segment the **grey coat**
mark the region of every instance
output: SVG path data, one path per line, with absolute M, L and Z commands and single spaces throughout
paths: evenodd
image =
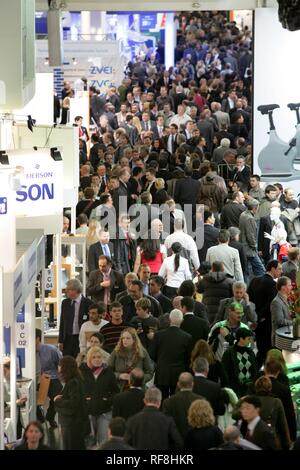
M 240 241 L 244 247 L 245 253 L 247 257 L 254 257 L 257 253 L 257 223 L 253 214 L 249 210 L 245 210 L 240 216 L 239 226 L 240 232 Z
M 272 341 L 273 347 L 275 344 L 275 334 L 277 329 L 284 326 L 291 325 L 293 320 L 290 320 L 289 306 L 283 296 L 279 292 L 271 303 L 270 308 L 271 312 L 272 328 Z
M 249 302 L 248 306 L 243 298 L 239 303 L 243 306 L 244 313 L 243 320 L 244 323 L 253 322 L 255 323 L 257 320 L 257 315 L 255 309 L 255 305 L 253 302 Z M 228 319 L 229 309 L 229 307 L 233 301 L 234 303 L 235 301 L 234 297 L 230 297 L 232 298 L 222 299 L 220 302 L 217 316 L 215 321 L 218 322 L 223 320 Z

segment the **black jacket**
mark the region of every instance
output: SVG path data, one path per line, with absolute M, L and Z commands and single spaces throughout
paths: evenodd
M 186 436 L 184 443 L 184 449 L 191 451 L 203 451 L 208 450 L 214 447 L 218 446 L 223 443 L 223 436 L 221 430 L 216 426 L 208 426 L 203 428 L 196 428 L 189 430 Z
M 98 261 L 99 257 L 104 254 L 103 251 L 102 246 L 100 242 L 96 242 L 89 247 L 88 256 L 88 271 L 89 273 L 95 270 L 99 270 Z M 114 246 L 112 242 L 109 242 L 109 246 L 112 262 L 114 259 Z
M 203 276 L 203 277 L 198 283 L 197 288 L 199 293 L 203 293 L 203 298 L 202 300 L 207 309 L 208 319 L 211 325 L 213 324 L 218 311 L 220 300 L 227 298 L 232 296 L 232 288 L 233 280 L 227 276 L 224 272 L 211 272 Z
M 95 380 L 92 370 L 88 367 L 86 363 L 82 363 L 80 367 L 83 379 L 83 384 L 85 397 L 91 399 L 87 401 L 87 410 L 89 415 L 98 416 L 104 413 L 111 411 L 113 399 L 114 395 L 118 393 L 119 389 L 115 375 L 110 367 L 106 366 L 103 369 Z
M 92 297 L 94 302 L 104 301 L 105 288 L 101 287 L 100 283 L 104 282 L 103 273 L 98 269 L 89 273 L 89 280 L 87 286 L 87 294 Z M 111 270 L 110 277 L 111 284 L 110 289 L 110 298 L 111 302 L 114 301 L 116 295 L 124 290 L 125 286 L 124 277 L 122 274 L 115 270 Z
M 174 197 L 175 202 L 181 205 L 183 210 L 185 204 L 191 204 L 195 206 L 200 188 L 200 182 L 196 180 L 192 179 L 192 177 L 188 177 L 180 179 L 177 183 L 176 182 Z
M 162 406 L 162 410 L 167 416 L 171 416 L 174 420 L 178 430 L 183 438 L 184 439 L 190 427 L 188 423 L 187 417 L 189 408 L 192 402 L 202 397 L 188 390 L 184 390 L 177 393 L 169 398 L 165 399 Z
M 87 410 L 83 384 L 82 380 L 78 378 L 71 378 L 65 385 L 61 393 L 62 396 L 63 397 L 55 401 L 55 408 L 58 413 L 59 422 L 62 426 L 66 427 L 78 426 L 82 427 L 87 425 Z
M 264 450 L 276 450 L 276 445 L 274 436 L 272 432 L 266 423 L 265 423 L 261 418 L 255 427 L 253 432 L 251 436 L 247 436 L 247 440 L 251 442 L 259 447 Z M 247 430 L 247 426 L 245 426 L 246 431 Z
M 136 241 L 130 237 L 129 242 L 129 246 L 126 239 L 124 233 L 120 227 L 119 227 L 117 231 L 117 235 L 114 241 L 115 265 L 115 269 L 125 274 L 132 271 L 134 266 L 135 259 L 136 253 Z
M 131 295 L 126 295 L 120 299 L 119 298 L 119 302 L 122 304 L 123 310 L 123 321 L 126 322 L 130 322 L 135 315 L 136 317 L 136 312 L 135 303 L 130 296 Z M 162 314 L 162 310 L 160 304 L 154 297 L 147 295 L 142 296 L 148 298 L 151 302 L 151 312 L 154 317 L 158 317 Z
M 106 441 L 102 443 L 99 449 L 100 450 L 110 451 L 115 450 L 134 450 L 133 447 L 132 447 L 125 443 L 123 438 L 116 437 L 112 437 Z
M 150 355 L 156 364 L 155 383 L 158 386 L 175 386 L 179 377 L 180 373 L 184 372 L 189 370 L 190 358 L 192 347 L 192 336 L 175 326 L 171 326 L 165 330 L 160 330 L 156 333 L 150 348 Z
M 204 377 L 200 376 L 194 376 L 194 383 L 193 392 L 207 399 L 211 405 L 216 416 L 221 416 L 225 413 L 225 409 L 224 400 L 226 397 L 225 392 L 222 390 L 220 385 Z
M 259 320 L 265 319 L 269 322 L 271 322 L 271 318 L 270 305 L 272 301 L 277 295 L 276 283 L 272 277 L 268 274 L 264 274 L 263 276 L 253 278 L 248 288 L 248 292 L 250 301 L 254 303 L 256 308 L 256 312 Z
M 113 417 L 121 417 L 126 420 L 135 415 L 139 412 L 144 408 L 144 391 L 139 388 L 133 387 L 126 391 L 120 393 L 114 396 L 112 413 Z
M 71 300 L 67 298 L 62 301 L 61 308 L 61 313 L 59 333 L 59 338 L 58 343 L 64 343 L 67 335 L 72 335 L 73 321 L 72 311 L 71 306 Z M 83 296 L 82 296 L 80 304 L 78 322 L 79 330 L 84 322 L 88 320 L 88 310 L 90 306 L 93 302 L 89 299 Z
M 247 206 L 243 206 L 245 205 L 234 202 L 229 201 L 223 208 L 221 212 L 221 216 L 220 220 L 222 229 L 227 229 L 230 227 L 239 227 L 239 220 L 241 213 L 245 211 Z
M 197 318 L 194 314 L 184 314 L 183 321 L 181 325 L 181 329 L 192 336 L 192 348 L 198 340 L 202 339 L 207 340 L 209 331 L 209 326 L 208 322 L 201 318 Z
M 205 261 L 207 252 L 208 249 L 213 246 L 218 245 L 219 229 L 209 224 L 204 224 L 203 245 L 202 247 L 198 252 L 200 262 L 201 262 Z M 202 226 L 195 230 L 203 230 Z M 199 237 L 195 238 L 201 240 L 201 236 L 199 233 Z
M 170 313 L 173 308 L 172 303 L 169 298 L 164 295 L 161 292 L 155 299 L 158 301 L 161 307 L 163 313 Z
M 166 416 L 158 409 L 152 406 L 147 406 L 140 412 L 128 420 L 127 425 L 127 430 L 125 436 L 125 440 L 128 444 L 133 446 L 136 450 L 174 450 L 181 449 L 183 445 L 183 442 L 174 422 L 173 418 Z

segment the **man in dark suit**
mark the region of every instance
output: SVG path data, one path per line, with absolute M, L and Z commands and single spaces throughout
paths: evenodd
M 192 336 L 192 347 L 194 347 L 197 341 L 201 339 L 206 341 L 208 337 L 209 329 L 209 325 L 208 321 L 207 321 L 202 318 L 196 317 L 193 312 L 194 311 L 195 303 L 192 297 L 185 296 L 181 300 L 181 310 L 183 314 L 183 321 L 181 325 L 181 329 Z
M 146 407 L 139 413 L 129 419 L 127 423 L 127 430 L 125 434 L 125 440 L 128 444 L 133 446 L 137 450 L 171 450 L 183 448 L 183 442 L 172 417 L 167 416 L 160 411 L 160 408 L 162 397 L 161 391 L 156 387 L 152 387 L 146 390 L 144 401 Z
M 247 426 L 245 434 L 245 439 L 251 442 L 259 447 L 264 450 L 276 450 L 276 445 L 274 435 L 271 430 L 265 422 L 261 419 L 259 415 L 259 411 L 261 407 L 261 402 L 258 396 L 252 395 L 248 395 L 243 399 L 241 403 L 240 410 L 243 420 L 246 421 Z
M 131 196 L 127 184 L 131 176 L 129 169 L 125 167 L 120 171 L 119 178 L 119 186 L 114 190 L 112 195 L 113 199 L 113 204 L 115 208 L 117 217 L 122 213 L 126 212 L 131 202 Z
M 112 269 L 112 263 L 111 259 L 107 256 L 101 255 L 98 262 L 99 269 L 91 272 L 89 276 L 89 280 L 87 286 L 87 294 L 92 297 L 94 302 L 103 302 L 107 305 L 114 301 L 116 295 L 124 290 L 126 286 L 125 285 L 124 279 L 122 274 Z
M 193 401 L 200 398 L 200 396 L 192 392 L 194 383 L 193 377 L 189 372 L 185 372 L 180 374 L 177 386 L 179 390 L 176 394 L 169 398 L 164 400 L 162 408 L 163 412 L 168 416 L 173 417 L 178 430 L 184 440 L 187 433 L 190 428 L 187 418 L 188 412 L 190 406 Z
M 119 450 L 123 451 L 124 450 L 134 450 L 132 447 L 125 443 L 124 438 L 125 433 L 126 429 L 126 421 L 121 417 L 115 417 L 109 422 L 108 435 L 108 439 L 104 442 L 100 446 L 99 450 L 110 451 Z
M 163 314 L 164 313 L 169 313 L 172 309 L 172 303 L 169 298 L 162 294 L 161 290 L 164 284 L 164 281 L 162 277 L 157 275 L 152 275 L 154 276 L 151 276 L 149 285 L 150 291 L 150 295 L 156 299 L 159 303 L 162 309 Z
M 130 372 L 129 379 L 129 389 L 114 396 L 113 403 L 112 416 L 114 417 L 118 416 L 123 418 L 127 420 L 139 412 L 144 408 L 144 393 L 143 388 L 144 374 L 141 369 L 134 369 Z
M 108 231 L 101 229 L 99 232 L 99 241 L 91 245 L 89 249 L 88 256 L 88 272 L 90 273 L 95 270 L 98 270 L 98 265 L 99 257 L 102 255 L 108 256 L 113 262 L 114 256 L 114 246 L 112 242 L 110 242 L 110 235 Z
M 268 262 L 266 269 L 266 273 L 262 276 L 253 278 L 249 285 L 248 292 L 250 301 L 255 304 L 258 320 L 258 324 L 255 331 L 257 348 L 258 349 L 257 360 L 258 368 L 260 368 L 264 361 L 268 350 L 272 348 L 271 337 L 272 326 L 271 323 L 271 317 L 270 304 L 277 294 L 276 284 L 275 280 L 280 277 L 282 270 L 281 264 L 276 259 Z
M 119 223 L 117 229 L 116 237 L 114 241 L 115 265 L 115 269 L 124 274 L 133 271 L 136 253 L 136 240 L 134 240 L 129 230 L 130 221 L 129 217 L 125 214 L 121 214 L 119 218 Z
M 180 326 L 183 320 L 182 311 L 175 309 L 171 311 L 169 318 L 170 325 L 167 329 L 158 331 L 155 335 L 150 350 L 150 355 L 156 364 L 155 383 L 161 390 L 164 398 L 168 398 L 170 395 L 174 394 L 179 375 L 184 372 L 189 370 L 191 350 L 192 350 L 192 336 L 181 330 Z
M 185 173 L 185 178 L 179 179 L 176 184 L 175 189 L 174 198 L 175 202 L 181 205 L 182 209 L 184 209 L 184 204 L 188 204 L 192 205 L 193 213 L 195 212 L 196 206 L 197 197 L 200 189 L 200 181 L 192 179 L 192 170 L 186 166 Z
M 150 131 L 154 132 L 156 126 L 155 122 L 150 120 L 150 114 L 147 112 L 143 112 L 142 116 L 141 127 L 143 131 Z
M 124 318 L 124 322 L 130 322 L 135 315 L 136 317 L 136 309 L 135 305 L 138 300 L 144 297 L 148 298 L 151 303 L 151 312 L 154 317 L 158 317 L 162 315 L 162 311 L 161 307 L 159 303 L 156 299 L 149 295 L 144 295 L 143 290 L 143 283 L 139 280 L 132 280 L 130 285 L 128 287 L 128 294 L 119 299 L 120 302 L 123 308 Z
M 224 399 L 226 398 L 226 394 L 221 388 L 219 384 L 207 379 L 207 377 L 209 370 L 209 365 L 207 360 L 202 357 L 197 357 L 193 364 L 194 379 L 194 383 L 193 392 L 205 398 L 211 405 L 213 409 L 215 416 L 220 416 L 224 415 L 225 411 Z
M 203 215 L 204 225 L 204 229 L 202 224 L 195 230 L 199 231 L 199 236 L 197 233 L 196 239 L 203 240 L 203 246 L 198 250 L 199 260 L 200 262 L 204 262 L 206 258 L 207 251 L 210 247 L 218 245 L 219 231 L 214 225 L 215 219 L 213 212 L 209 210 L 205 210 Z
M 82 285 L 80 281 L 76 279 L 72 279 L 67 282 L 66 291 L 67 298 L 62 301 L 58 342 L 60 351 L 62 351 L 64 356 L 69 354 L 75 358 L 79 352 L 79 334 L 82 323 L 88 320 L 88 311 L 93 302 L 82 295 Z

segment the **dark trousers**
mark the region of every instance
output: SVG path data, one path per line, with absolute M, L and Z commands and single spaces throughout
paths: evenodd
M 53 398 L 57 395 L 61 394 L 62 389 L 62 385 L 60 381 L 57 379 L 51 379 L 49 386 L 48 395 L 48 396 L 50 400 L 49 406 L 46 414 L 46 418 L 49 422 L 54 421 L 55 416 L 56 412 L 54 403 Z
M 76 358 L 80 350 L 79 347 L 79 335 L 67 335 L 64 341 L 63 346 L 63 356 L 72 356 L 72 357 Z
M 176 386 L 172 386 L 168 385 L 167 386 L 163 385 L 157 385 L 157 387 L 161 390 L 162 396 L 162 401 L 170 396 L 174 395 L 176 390 Z
M 272 349 L 271 336 L 271 324 L 269 320 L 265 320 L 258 323 L 257 327 L 255 331 L 256 343 L 258 351 L 256 355 L 258 368 L 262 366 L 265 360 L 268 350 Z
M 175 296 L 176 298 L 177 292 L 177 288 L 172 287 L 165 285 L 163 288 L 163 294 L 169 298 L 171 300 L 173 300 Z
M 84 440 L 82 427 L 73 425 L 74 426 L 70 425 L 71 426 L 61 426 L 62 438 L 63 446 L 63 450 L 85 450 Z

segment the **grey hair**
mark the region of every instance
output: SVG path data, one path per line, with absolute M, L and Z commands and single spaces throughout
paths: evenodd
M 156 387 L 151 387 L 146 390 L 144 399 L 145 399 L 146 402 L 151 403 L 160 403 L 162 399 L 162 394 L 160 390 Z
M 240 229 L 236 227 L 229 227 L 228 230 L 230 235 L 230 239 L 233 240 L 238 235 L 240 235 Z
M 169 318 L 170 322 L 171 325 L 180 326 L 183 320 L 183 313 L 178 309 L 173 309 L 170 314 Z
M 66 284 L 66 289 L 70 290 L 74 290 L 80 293 L 82 293 L 83 289 L 82 283 L 77 279 L 70 279 Z
M 228 138 L 224 138 L 222 139 L 221 139 L 220 143 L 221 147 L 224 147 L 229 148 L 230 146 L 230 140 Z
M 194 362 L 193 365 L 193 369 L 195 373 L 203 373 L 209 371 L 209 364 L 206 358 L 202 357 L 197 357 Z
M 258 207 L 260 203 L 255 199 L 252 199 L 248 201 L 247 204 L 248 209 L 251 210 Z
M 247 287 L 246 284 L 242 281 L 237 281 L 235 282 L 234 282 L 232 287 L 234 291 L 234 289 L 245 289 L 246 291 Z

